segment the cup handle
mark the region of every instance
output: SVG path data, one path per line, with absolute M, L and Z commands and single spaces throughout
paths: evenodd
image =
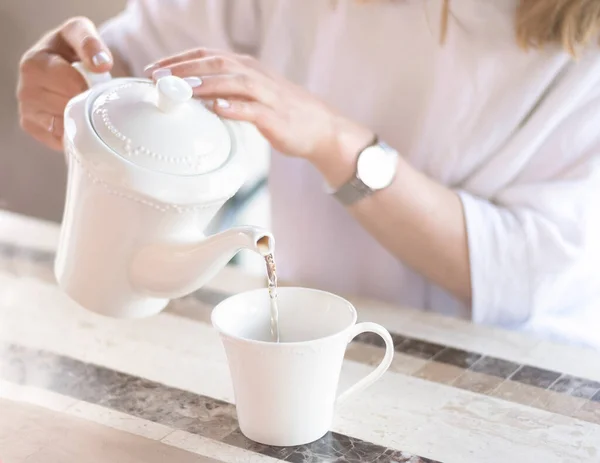
M 392 338 L 389 332 L 382 326 L 378 324 L 369 322 L 365 322 L 354 325 L 351 332 L 349 342 L 361 333 L 368 332 L 372 332 L 380 336 L 384 341 L 386 345 L 386 349 L 384 357 L 378 366 L 369 374 L 350 387 L 339 395 L 336 400 L 336 406 L 344 401 L 350 396 L 366 388 L 378 380 L 387 370 L 391 364 L 394 353 L 394 347 Z

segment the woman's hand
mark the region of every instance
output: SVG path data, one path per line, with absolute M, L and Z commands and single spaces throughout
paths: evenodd
M 337 188 L 353 176 L 358 153 L 375 138 L 371 130 L 340 115 L 307 91 L 278 76 L 265 71 L 255 59 L 230 53 L 200 49 L 162 60 L 148 67 L 145 71 L 155 79 L 171 74 L 188 79 L 196 96 L 206 99 L 216 99 L 213 110 L 222 117 L 252 122 L 279 152 L 309 160 L 322 174 L 331 187 Z M 359 202 L 351 208 L 351 212 L 376 239 L 399 259 L 458 297 L 468 301 L 470 296 L 470 276 L 465 221 L 460 199 L 454 192 L 432 181 L 400 157 L 396 182 L 386 189 Z
M 253 58 L 226 52 L 198 49 L 159 61 L 146 68 L 146 73 L 156 79 L 170 74 L 185 78 L 194 88 L 194 96 L 205 99 L 215 99 L 214 111 L 222 117 L 253 123 L 278 152 L 307 159 L 318 166 L 331 157 L 346 149 L 356 151 L 354 155 L 374 137 L 371 131 L 342 117 L 317 98 L 301 87 L 267 71 Z
M 92 22 L 86 18 L 73 18 L 48 33 L 23 55 L 20 63 L 17 96 L 19 104 L 20 122 L 22 128 L 33 137 L 50 148 L 58 150 L 62 148 L 63 122 L 63 114 L 67 101 L 87 88 L 82 76 L 70 65 L 74 61 L 83 61 L 90 70 L 97 72 L 106 72 L 112 68 L 112 58 L 109 50 L 102 42 Z

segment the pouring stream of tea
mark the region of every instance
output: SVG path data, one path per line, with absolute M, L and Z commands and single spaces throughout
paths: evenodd
M 268 284 L 268 291 L 270 299 L 270 321 L 271 337 L 273 342 L 280 342 L 279 323 L 279 314 L 277 300 L 277 282 L 276 267 L 273 252 L 268 252 L 268 248 L 267 243 L 259 241 L 258 246 L 263 253 L 265 259 L 266 265 Z
M 277 301 L 277 281 L 276 268 L 272 252 L 264 257 L 265 259 L 267 268 L 268 286 L 268 290 L 270 299 L 271 317 L 271 335 L 274 342 L 280 342 L 279 323 L 279 317 Z

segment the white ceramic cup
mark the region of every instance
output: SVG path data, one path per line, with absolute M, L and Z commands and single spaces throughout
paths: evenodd
M 375 323 L 356 323 L 357 315 L 355 308 L 347 300 L 330 293 L 306 288 L 282 287 L 278 289 L 280 343 L 271 342 L 270 321 L 270 300 L 266 289 L 255 290 L 232 296 L 216 306 L 212 313 L 212 325 L 219 331 L 227 356 L 234 389 L 239 425 L 243 435 L 254 441 L 271 446 L 292 446 L 310 443 L 324 436 L 331 427 L 335 406 L 379 379 L 390 366 L 394 350 L 392 338 L 386 329 Z M 353 338 L 362 332 L 373 332 L 382 337 L 386 345 L 385 357 L 373 372 L 336 397 L 339 378 L 346 347 Z

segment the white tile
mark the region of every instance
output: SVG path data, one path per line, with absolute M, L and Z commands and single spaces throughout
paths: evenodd
M 533 365 L 543 368 L 549 369 L 597 381 L 600 381 L 600 353 L 596 350 L 567 345 L 558 344 L 547 341 L 541 341 L 535 348 L 528 352 L 521 361 Z
M 177 430 L 163 439 L 162 442 L 171 446 L 207 457 L 215 459 L 225 463 L 274 463 L 282 461 L 276 459 L 243 449 L 228 445 L 218 441 L 208 439 L 200 436 Z
M 59 237 L 59 226 L 55 223 L 41 220 L 2 210 L 0 213 L 0 241 L 13 243 L 17 245 L 29 247 L 37 249 L 52 250 L 56 249 Z
M 481 353 L 520 363 L 523 357 L 540 343 L 540 340 L 520 333 L 487 326 L 473 324 L 465 320 L 442 316 L 413 309 L 404 308 L 378 302 L 366 301 L 358 299 L 351 299 L 357 308 L 360 321 L 371 321 L 384 325 L 387 329 L 396 333 L 440 344 Z
M 597 461 L 589 458 L 588 448 L 595 444 L 590 438 L 590 432 L 596 425 L 532 408 L 481 395 L 475 395 L 465 391 L 457 395 L 432 417 L 429 423 L 405 439 L 406 450 L 411 451 L 418 449 L 424 456 L 445 461 L 471 461 L 479 463 L 500 463 L 511 461 L 557 463 Z
M 86 311 L 71 302 L 54 287 L 10 277 L 0 274 L 0 341 L 9 342 L 47 350 L 101 365 L 184 389 L 206 394 L 224 400 L 232 401 L 233 394 L 224 352 L 216 331 L 209 325 L 169 314 L 163 314 L 145 319 L 131 320 L 108 319 Z
M 592 461 L 600 461 L 600 426 L 596 426 L 595 428 L 591 429 L 587 437 L 587 442 L 582 445 L 582 451 L 586 453 L 586 457 Z
M 37 405 L 52 410 L 63 411 L 75 403 L 75 399 L 43 389 L 30 386 L 19 385 L 0 379 L 0 398 Z
M 377 346 L 359 343 L 352 343 L 347 348 L 345 357 L 347 360 L 374 366 L 378 365 L 384 357 L 385 349 Z M 396 352 L 395 351 L 389 371 L 410 375 L 414 373 L 430 361 Z
M 116 429 L 140 436 L 155 440 L 159 440 L 171 433 L 173 429 L 167 426 L 142 419 L 97 405 L 85 402 L 79 401 L 70 406 L 65 413 Z
M 33 280 L 50 284 L 54 286 L 57 283 L 54 275 L 52 266 L 47 263 L 40 263 L 25 259 L 12 258 L 9 262 L 4 264 L 7 272 L 22 279 Z
M 387 372 L 380 380 L 361 392 L 347 399 L 347 401 L 337 408 L 333 430 L 389 447 L 405 450 L 403 443 L 406 437 L 423 427 L 438 413 L 441 408 L 457 394 L 457 390 L 450 388 L 442 389 L 435 383 L 395 373 Z M 343 367 L 340 382 L 339 391 L 344 390 L 372 371 L 373 367 L 346 360 Z
M 507 360 L 561 372 L 594 380 L 600 381 L 600 363 L 597 351 L 580 347 L 554 343 L 532 335 L 493 327 L 473 324 L 467 321 L 411 309 L 397 307 L 385 303 L 363 300 L 359 298 L 350 298 L 358 309 L 360 321 L 371 321 L 382 324 L 388 329 L 396 333 L 444 345 L 472 351 Z
M 540 461 L 549 462 L 584 461 L 590 450 L 598 442 L 593 439 L 600 434 L 600 426 L 579 420 L 459 389 L 393 373 L 387 373 L 382 379 L 338 409 L 334 425 L 334 430 L 362 439 L 442 461 L 480 462 L 501 463 L 508 461 Z M 368 366 L 351 362 L 345 362 L 341 390 L 371 370 Z

